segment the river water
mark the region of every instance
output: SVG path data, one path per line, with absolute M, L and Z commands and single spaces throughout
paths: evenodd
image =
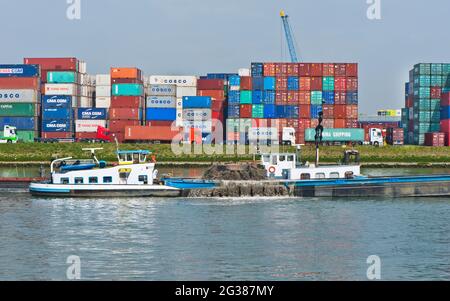
M 67 258 L 72 255 L 79 256 L 81 279 L 88 280 L 367 280 L 368 257 L 376 254 L 380 259 L 382 280 L 450 280 L 450 199 L 429 198 L 403 199 L 340 199 L 336 200 L 307 198 L 231 198 L 209 199 L 57 199 L 31 197 L 27 192 L 18 190 L 1 190 L 0 199 L 0 280 L 65 280 L 68 267 Z M 363 173 L 372 175 L 439 174 L 450 173 L 449 169 L 365 169 Z M 0 168 L 0 176 L 38 176 L 38 168 Z M 160 172 L 183 176 L 200 176 L 202 169 L 165 169 Z

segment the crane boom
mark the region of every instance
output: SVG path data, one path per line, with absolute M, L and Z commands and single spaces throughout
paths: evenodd
M 288 46 L 291 59 L 291 62 L 295 63 L 299 61 L 298 60 L 293 38 L 292 31 L 289 20 L 288 21 L 288 16 L 289 15 L 285 14 L 284 10 L 281 10 L 280 14 L 283 24 L 286 38 Z

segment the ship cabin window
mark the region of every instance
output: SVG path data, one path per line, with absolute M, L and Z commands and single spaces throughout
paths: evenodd
M 140 154 L 139 157 L 140 155 L 140 160 L 139 158 L 140 163 L 145 163 L 146 161 L 146 157 L 148 157 L 144 154 Z
M 81 177 L 76 177 L 74 181 L 75 184 L 83 184 L 84 183 L 84 179 Z
M 331 172 L 330 174 L 330 178 L 333 179 L 339 179 L 340 176 L 338 172 Z
M 294 160 L 294 156 L 292 155 L 288 155 L 287 158 L 288 163 L 289 162 L 293 162 Z
M 143 184 L 148 184 L 148 176 L 146 175 L 141 175 L 138 177 L 138 181 L 141 182 L 145 183 Z
M 278 164 L 277 155 L 272 155 L 272 163 L 270 164 L 274 165 L 277 165 Z
M 320 179 L 325 179 L 325 173 L 316 173 L 315 178 Z
M 282 162 L 286 161 L 286 156 L 284 155 L 280 155 L 279 157 L 279 161 Z
M 98 184 L 98 177 L 89 177 L 89 184 Z
M 61 178 L 61 184 L 69 184 L 69 178 Z
M 262 158 L 264 163 L 270 163 L 270 155 L 263 155 L 263 157 Z
M 301 180 L 310 180 L 311 176 L 309 173 L 302 173 L 301 176 Z
M 133 164 L 139 164 L 140 162 L 140 155 L 138 153 L 134 153 L 133 156 Z
M 103 177 L 103 183 L 112 183 L 112 177 L 110 176 L 105 176 L 107 177 Z
M 351 171 L 349 171 L 345 173 L 345 178 L 348 179 L 353 179 L 354 177 L 354 173 Z

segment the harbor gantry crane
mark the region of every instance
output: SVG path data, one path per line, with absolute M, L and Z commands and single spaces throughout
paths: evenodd
M 285 12 L 284 10 L 281 10 L 280 13 L 284 29 L 290 55 L 291 59 L 291 62 L 295 63 L 299 62 L 298 59 L 295 47 L 293 35 L 291 25 L 290 27 L 289 17 Z

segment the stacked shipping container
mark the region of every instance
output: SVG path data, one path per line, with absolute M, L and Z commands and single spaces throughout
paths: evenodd
M 38 136 L 40 108 L 40 70 L 38 65 L 0 65 L 0 131 L 3 131 L 4 126 L 7 125 L 16 127 L 19 141 L 24 142 L 33 142 Z
M 444 135 L 445 143 L 444 141 L 445 146 L 450 146 L 450 92 L 446 92 L 442 94 L 441 98 L 440 107 L 441 105 L 440 118 L 441 118 L 440 123 L 440 130 Z
M 276 128 L 281 135 L 282 128 L 291 127 L 296 130 L 296 143 L 305 143 L 304 137 L 305 129 L 316 127 L 319 112 L 323 112 L 323 124 L 325 128 L 358 128 L 358 65 L 351 63 L 342 63 L 338 64 L 330 63 L 251 63 L 251 77 L 230 77 L 229 82 L 227 137 L 230 142 L 243 141 L 248 139 L 240 137 L 249 127 Z M 262 129 L 261 133 L 268 132 Z

